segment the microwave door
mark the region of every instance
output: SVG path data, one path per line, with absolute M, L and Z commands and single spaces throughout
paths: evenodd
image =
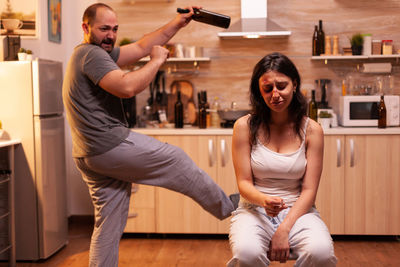
M 39 59 L 32 62 L 32 78 L 33 82 L 34 110 L 34 115 L 40 116 L 41 115 L 54 115 L 63 113 L 62 92 L 62 83 L 63 79 L 62 64 L 61 62 L 52 61 L 48 60 Z

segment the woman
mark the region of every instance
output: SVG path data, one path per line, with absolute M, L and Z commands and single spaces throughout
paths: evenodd
M 323 160 L 323 132 L 318 123 L 306 117 L 306 102 L 300 91 L 300 76 L 294 64 L 285 56 L 279 53 L 272 53 L 260 60 L 254 68 L 250 88 L 250 97 L 253 113 L 238 119 L 234 126 L 232 152 L 238 187 L 241 197 L 239 207 L 233 214 L 230 232 L 230 240 L 233 256 L 227 266 L 268 266 L 271 261 L 285 262 L 290 258 L 297 258 L 296 266 L 336 266 L 336 261 L 331 236 L 314 205 L 321 173 Z

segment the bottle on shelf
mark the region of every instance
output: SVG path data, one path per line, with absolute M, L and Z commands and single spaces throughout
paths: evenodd
M 323 30 L 322 24 L 322 20 L 319 20 L 319 24 L 318 33 L 318 41 L 319 55 L 325 54 L 325 34 Z
M 318 117 L 317 112 L 317 104 L 315 98 L 315 90 L 312 90 L 312 95 L 311 99 L 309 103 L 308 112 L 308 116 L 315 121 L 317 121 Z
M 332 54 L 331 43 L 331 37 L 329 36 L 325 36 L 325 55 L 330 55 Z
M 312 39 L 312 56 L 317 56 L 319 55 L 318 44 L 318 27 L 319 26 L 315 25 Z
M 183 104 L 181 100 L 181 94 L 180 90 L 177 90 L 177 101 L 176 101 L 174 109 L 175 113 L 175 128 L 183 128 Z
M 343 79 L 342 82 L 342 96 L 346 96 L 347 92 L 347 88 L 345 79 Z
M 336 56 L 339 55 L 339 40 L 337 35 L 334 35 L 333 38 L 333 42 L 332 55 Z
M 384 95 L 381 95 L 380 100 L 378 111 L 379 113 L 378 124 L 378 128 L 386 128 L 386 108 L 384 100 Z

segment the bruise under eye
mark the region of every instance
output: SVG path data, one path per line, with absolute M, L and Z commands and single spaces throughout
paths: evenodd
M 274 84 L 264 84 L 263 86 L 263 90 L 266 92 L 271 92 L 272 91 L 274 86 L 272 85 Z
M 288 83 L 289 82 L 276 82 L 275 85 L 278 91 L 279 90 L 283 90 L 287 87 Z M 263 86 L 263 90 L 268 93 L 272 91 L 274 87 L 274 84 L 264 84 Z
M 276 84 L 275 84 L 277 89 L 280 90 L 282 90 L 286 88 L 288 84 L 288 82 L 276 82 Z

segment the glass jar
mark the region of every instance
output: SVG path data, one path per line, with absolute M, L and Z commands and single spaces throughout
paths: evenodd
M 373 40 L 372 43 L 372 54 L 375 55 L 380 55 L 381 53 L 382 44 L 381 40 Z
M 391 40 L 382 40 L 382 54 L 385 55 L 391 55 L 392 53 L 392 47 L 393 47 L 392 45 L 393 41 Z

